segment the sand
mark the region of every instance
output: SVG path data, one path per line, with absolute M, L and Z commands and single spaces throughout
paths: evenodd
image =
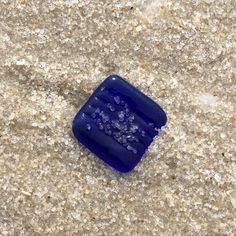
M 123 236 L 136 235 L 236 235 L 236 120 L 235 116 L 236 92 L 236 0 L 165 0 L 145 0 L 141 1 L 111 0 L 80 1 L 76 0 L 16 0 L 1 0 L 0 5 L 0 235 L 119 235 Z M 71 132 L 71 122 L 75 114 L 101 82 L 109 75 L 114 73 L 121 75 L 164 108 L 168 116 L 168 126 L 165 133 L 153 142 L 139 165 L 130 174 L 120 174 L 108 167 L 76 141 Z

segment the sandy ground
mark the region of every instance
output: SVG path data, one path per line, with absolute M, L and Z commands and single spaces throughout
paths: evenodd
M 154 0 L 134 1 L 118 0 L 89 0 L 85 1 L 71 0 L 13 0 L 0 0 L 0 235 L 123 235 L 236 235 L 236 123 L 235 113 L 236 95 L 236 0 L 170 0 L 162 1 Z M 153 142 L 146 155 L 134 171 L 129 174 L 121 175 L 105 165 L 75 140 L 71 132 L 71 122 L 75 114 L 93 91 L 105 77 L 113 73 L 119 74 L 157 102 L 166 110 L 169 118 L 166 133 Z

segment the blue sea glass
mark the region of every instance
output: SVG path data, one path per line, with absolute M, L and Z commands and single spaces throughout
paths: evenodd
M 73 121 L 72 129 L 75 136 L 78 140 L 81 143 L 97 156 L 113 168 L 121 172 L 130 172 L 138 163 L 155 136 L 159 133 L 161 128 L 166 125 L 167 119 L 166 115 L 162 108 L 152 100 L 132 85 L 117 75 L 111 75 L 103 81 L 76 115 Z

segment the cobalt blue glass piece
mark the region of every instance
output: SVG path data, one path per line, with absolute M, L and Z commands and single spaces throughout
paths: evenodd
M 119 76 L 115 75 L 111 75 L 98 87 L 74 118 L 72 130 L 75 136 L 83 145 L 105 162 L 115 169 L 121 172 L 127 172 L 132 170 L 138 163 L 148 147 L 163 126 L 165 126 L 167 119 L 166 115 L 162 108 L 152 100 Z

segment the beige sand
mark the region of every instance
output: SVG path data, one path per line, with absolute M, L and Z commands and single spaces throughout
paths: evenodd
M 122 235 L 235 235 L 236 229 L 236 129 L 235 109 L 236 99 L 236 0 L 169 0 L 165 1 L 151 0 L 135 1 L 119 0 L 46 0 L 0 0 L 0 235 Z M 153 143 L 142 161 L 133 172 L 127 175 L 120 175 L 106 166 L 76 141 L 71 134 L 71 122 L 75 114 L 100 82 L 111 73 L 120 74 L 161 105 L 168 113 L 168 128 L 165 134 Z

